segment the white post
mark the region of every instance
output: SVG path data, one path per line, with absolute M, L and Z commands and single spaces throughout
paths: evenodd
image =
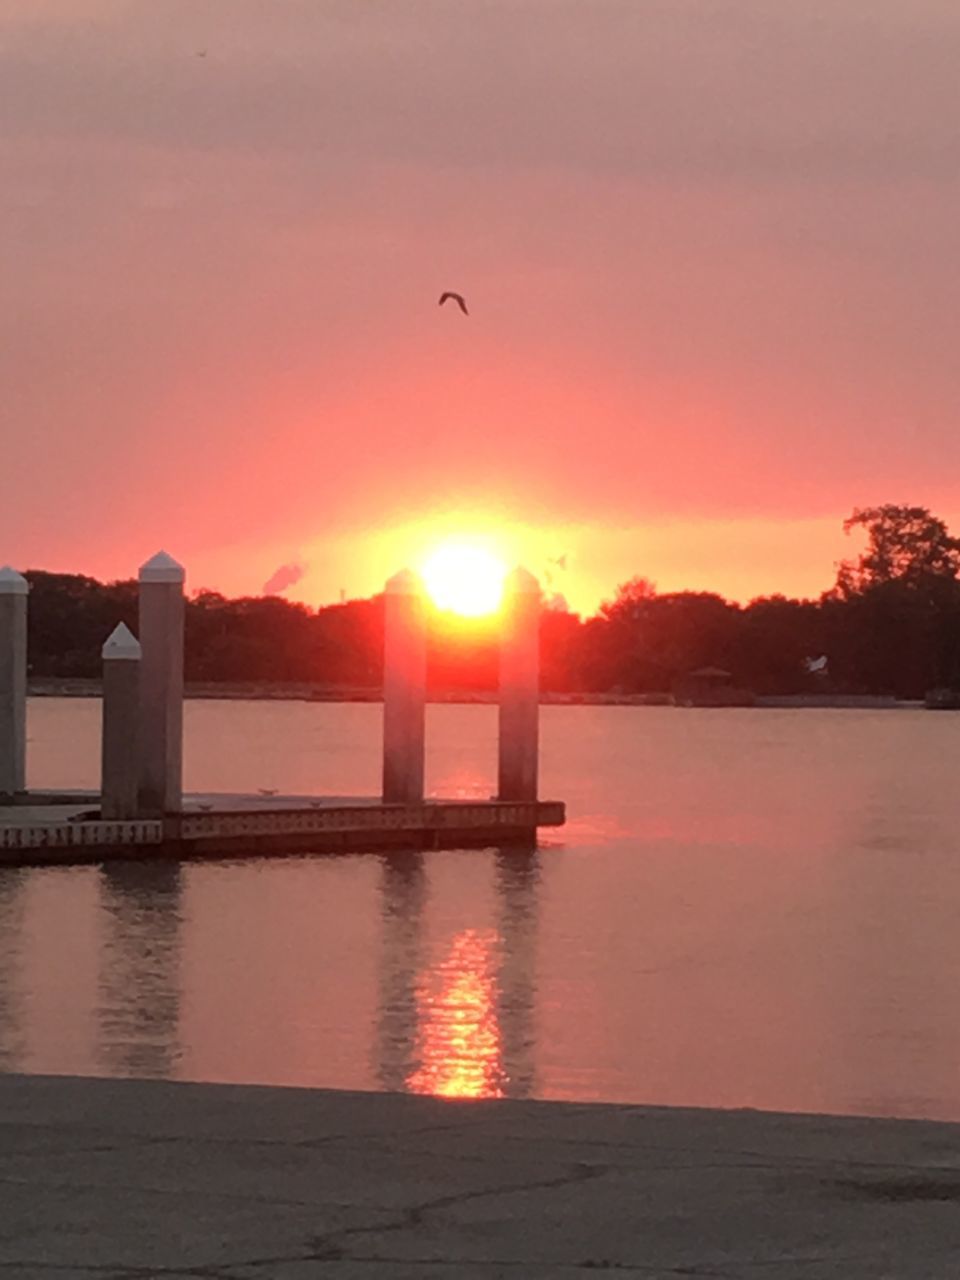
M 159 815 L 180 810 L 182 805 L 183 670 L 184 658 L 184 568 L 165 553 L 160 552 L 141 567 L 139 575 L 139 629 L 142 658 L 140 666 L 140 810 L 143 815 Z
M 409 570 L 403 570 L 390 579 L 385 586 L 384 612 L 383 747 L 383 800 L 388 803 L 417 803 L 424 799 L 424 780 L 426 655 L 424 595 L 420 578 Z
M 504 587 L 500 660 L 499 739 L 498 766 L 498 796 L 500 800 L 535 801 L 538 795 L 539 699 L 539 643 L 540 591 L 537 579 L 524 568 L 517 568 L 507 576 Z
M 139 732 L 140 666 L 141 646 L 126 626 L 120 622 L 102 648 L 103 674 L 101 779 L 101 815 L 106 820 L 129 820 L 138 816 L 138 796 L 140 777 Z
M 12 796 L 25 790 L 26 741 L 27 612 L 27 598 L 29 587 L 26 579 L 9 566 L 0 569 L 0 796 Z

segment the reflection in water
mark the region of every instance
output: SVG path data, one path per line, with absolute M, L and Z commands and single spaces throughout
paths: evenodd
M 23 957 L 23 929 L 25 909 L 25 872 L 14 868 L 0 870 L 0 1071 L 15 1070 L 23 1055 L 23 994 L 21 988 Z
M 99 998 L 100 1058 L 107 1071 L 120 1075 L 159 1078 L 173 1076 L 180 1052 L 179 1040 L 180 964 L 182 918 L 182 871 L 178 862 L 109 862 L 101 870 L 103 922 L 102 961 Z
M 535 989 L 537 926 L 537 892 L 540 875 L 539 859 L 535 850 L 509 849 L 498 851 L 496 862 L 497 892 L 500 922 L 500 963 L 497 997 L 498 1016 L 501 1032 L 506 1095 L 512 1097 L 529 1097 L 535 1093 Z
M 504 1097 L 504 1075 L 495 994 L 494 958 L 498 942 L 496 932 L 468 929 L 456 935 L 446 958 L 420 993 L 422 1066 L 407 1081 L 410 1091 L 452 1098 Z
M 417 1027 L 418 1019 L 416 983 L 421 966 L 423 912 L 428 897 L 423 854 L 415 852 L 390 855 L 382 860 L 381 900 L 382 948 L 380 1003 L 377 1030 L 377 1074 L 380 1086 L 387 1091 L 402 1091 L 418 1067 Z
M 397 1089 L 449 1082 L 457 1071 L 441 1068 L 441 1006 L 459 991 L 472 994 L 472 1052 L 484 1053 L 483 1027 L 494 1030 L 500 1067 L 478 1075 L 506 1094 L 647 1104 L 876 1112 L 960 1119 L 960 931 L 954 926 L 960 897 L 955 766 L 960 742 L 960 718 L 921 712 L 691 710 L 559 706 L 543 708 L 544 769 L 550 792 L 568 801 L 571 824 L 545 837 L 538 860 L 515 851 L 432 852 L 404 861 L 357 858 L 249 861 L 185 867 L 182 909 L 176 869 L 116 868 L 107 876 L 87 867 L 0 873 L 0 1061 L 20 1070 L 164 1073 L 195 1078 Z M 190 788 L 256 790 L 266 756 L 276 761 L 275 786 L 306 791 L 321 770 L 340 795 L 373 790 L 380 712 L 372 706 L 239 702 L 187 703 Z M 96 760 L 97 702 L 39 698 L 31 702 L 33 786 L 84 785 L 75 764 Z M 431 707 L 430 768 L 445 783 L 488 759 L 496 733 L 495 707 Z M 139 889 L 155 871 L 167 886 Z M 383 928 L 382 954 L 367 942 Z
M 424 916 L 428 897 L 426 865 L 423 855 L 413 854 L 384 859 L 381 886 L 382 945 L 380 1007 L 377 1031 L 377 1075 L 381 1088 L 452 1097 L 530 1096 L 534 1087 L 533 984 L 536 937 L 536 893 L 539 871 L 536 852 L 514 849 L 498 851 L 495 865 L 498 906 L 498 928 L 469 927 L 454 934 L 437 964 L 426 952 Z

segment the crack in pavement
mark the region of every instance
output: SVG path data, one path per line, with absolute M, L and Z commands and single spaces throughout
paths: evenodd
M 757 1165 L 708 1165 L 677 1166 L 682 1168 L 717 1167 L 732 1167 L 805 1168 L 818 1165 L 857 1168 L 891 1168 L 915 1170 L 919 1172 L 953 1170 L 960 1172 L 960 1135 L 954 1153 L 956 1164 L 935 1166 L 909 1164 L 900 1159 L 878 1160 L 784 1153 L 773 1156 L 769 1153 L 731 1147 L 704 1148 L 643 1143 L 634 1144 L 601 1139 L 561 1138 L 536 1138 L 547 1148 L 554 1146 L 573 1146 L 583 1150 L 598 1148 L 604 1151 L 620 1151 L 627 1155 L 635 1154 L 642 1156 L 652 1152 L 700 1157 L 719 1157 L 728 1156 L 761 1162 Z M 532 1138 L 524 1135 L 505 1134 L 497 1136 L 497 1140 L 506 1143 L 529 1144 Z
M 109 1280 L 154 1280 L 161 1277 L 168 1277 L 172 1280 L 224 1280 L 220 1273 L 211 1273 L 208 1268 L 196 1268 L 192 1269 L 157 1267 L 122 1267 L 115 1264 L 61 1264 L 28 1260 L 0 1261 L 0 1273 L 12 1269 L 34 1269 L 47 1272 L 62 1272 L 67 1279 L 71 1276 L 102 1276 Z
M 433 1198 L 397 1211 L 398 1216 L 392 1221 L 338 1229 L 308 1240 L 305 1251 L 292 1255 L 287 1254 L 214 1265 L 211 1273 L 219 1280 L 232 1280 L 231 1273 L 237 1268 L 256 1269 L 261 1267 L 304 1262 L 356 1261 L 354 1256 L 346 1252 L 346 1241 L 366 1235 L 388 1234 L 418 1228 L 427 1214 L 479 1199 L 520 1194 L 530 1191 L 548 1190 L 592 1180 L 603 1176 L 607 1171 L 603 1166 L 581 1165 L 572 1172 L 559 1177 L 483 1188 Z M 527 1267 L 549 1265 L 528 1260 L 524 1263 Z

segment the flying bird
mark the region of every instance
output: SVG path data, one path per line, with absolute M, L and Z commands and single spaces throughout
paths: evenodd
M 458 304 L 464 315 L 469 315 L 465 300 L 461 294 L 451 291 L 446 291 L 441 294 L 438 305 L 443 306 L 446 301 L 450 299 L 454 300 Z

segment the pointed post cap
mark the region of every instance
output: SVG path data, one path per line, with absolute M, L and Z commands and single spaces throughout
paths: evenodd
M 397 594 L 418 595 L 422 593 L 423 585 L 419 575 L 409 569 L 402 569 L 391 577 L 385 585 L 385 592 L 389 594 Z
M 125 624 L 121 622 L 116 627 L 102 647 L 102 659 L 107 660 L 139 660 L 141 656 L 141 647 L 140 643 Z
M 0 569 L 0 595 L 26 595 L 29 591 L 29 584 L 24 576 L 9 566 L 5 566 Z
M 182 565 L 162 550 L 141 566 L 139 573 L 139 582 L 144 583 L 183 583 L 185 579 L 185 571 Z
M 514 594 L 540 594 L 540 585 L 536 577 L 528 570 L 521 566 L 517 566 L 505 575 L 503 587 L 505 595 Z

